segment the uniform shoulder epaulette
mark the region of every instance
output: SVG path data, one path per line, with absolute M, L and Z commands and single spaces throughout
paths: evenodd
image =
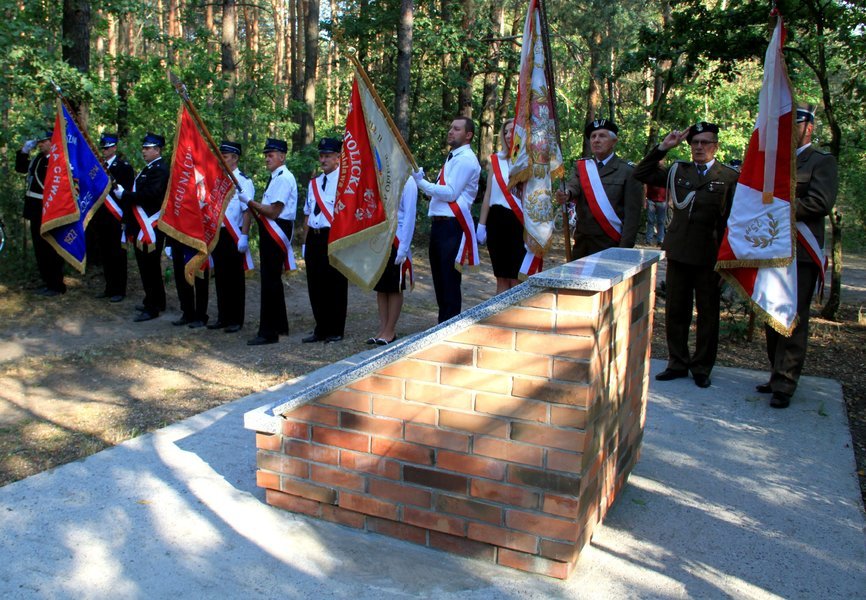
M 692 161 L 688 160 L 676 160 L 675 159 L 674 164 L 694 164 Z
M 719 161 L 719 164 L 724 167 L 730 170 L 735 172 L 735 173 L 739 174 L 739 171 L 735 168 L 725 163 L 723 163 Z
M 814 147 L 813 146 L 813 151 L 819 154 L 825 155 L 831 155 L 831 152 Z
M 243 172 L 244 171 L 239 170 L 239 174 L 243 177 L 247 179 L 250 179 L 250 177 Z

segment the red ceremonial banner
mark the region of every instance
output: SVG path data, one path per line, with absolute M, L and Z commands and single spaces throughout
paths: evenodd
M 187 262 L 185 268 L 185 279 L 191 284 L 217 242 L 219 230 L 227 205 L 234 192 L 234 183 L 224 170 L 219 159 L 204 139 L 189 111 L 184 105 L 181 110 L 169 183 L 158 226 L 167 235 L 194 249 L 196 253 Z
M 58 100 L 58 109 L 51 141 L 51 147 L 44 185 L 41 232 L 44 233 L 63 225 L 76 222 L 79 217 L 78 196 L 71 169 L 66 141 L 66 128 Z
M 377 175 L 379 158 L 375 155 L 368 136 L 363 107 L 356 77 L 354 82 L 340 160 L 340 176 L 337 189 L 334 216 L 329 239 L 329 247 L 340 240 L 354 236 L 386 221 L 386 213 L 381 199 Z

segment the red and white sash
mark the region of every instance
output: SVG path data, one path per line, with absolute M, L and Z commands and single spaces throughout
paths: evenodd
M 622 222 L 613 208 L 603 187 L 595 160 L 581 159 L 577 161 L 577 169 L 581 186 L 593 216 L 607 235 L 616 242 L 620 242 L 622 229 Z
M 828 261 L 816 238 L 806 224 L 797 220 L 796 225 L 798 241 L 803 245 L 814 264 L 818 266 L 819 270 L 819 281 L 818 290 L 822 289 L 825 282 L 825 272 L 828 265 Z
M 463 232 L 461 241 L 455 261 L 455 269 L 462 271 L 464 263 L 470 267 L 477 267 L 480 263 L 477 240 L 475 233 L 474 223 L 469 208 L 465 208 L 456 200 L 448 203 L 449 207 L 456 218 Z M 439 174 L 438 181 L 439 185 L 446 185 L 443 167 Z
M 314 179 L 310 187 L 312 188 L 316 204 L 318 205 L 321 211 L 324 215 L 329 224 L 333 224 L 333 216 L 328 210 L 320 194 L 318 187 L 317 181 L 318 180 Z
M 491 154 L 491 165 L 498 185 L 511 209 L 521 224 L 524 225 L 524 215 L 521 207 L 509 189 L 501 170 L 500 157 L 496 154 Z M 535 255 L 527 247 L 526 254 L 521 265 L 519 272 L 519 278 L 524 279 L 529 276 L 539 272 L 543 269 L 543 258 Z
M 113 216 L 118 222 L 122 221 L 123 214 L 123 210 L 117 203 L 115 199 L 109 194 L 105 198 L 105 205 L 107 209 Z
M 223 224 L 237 246 L 241 233 L 230 219 L 224 218 Z M 252 270 L 254 266 L 252 255 L 248 247 L 244 255 L 244 271 Z
M 274 220 L 260 215 L 256 215 L 260 223 L 265 229 L 273 240 L 280 248 L 284 255 L 284 265 L 287 271 L 293 271 L 297 269 L 292 250 L 291 241 L 279 225 Z
M 154 245 L 156 241 L 155 225 L 160 216 L 161 212 L 157 211 L 153 216 L 148 216 L 141 206 L 134 206 L 133 209 L 136 220 L 139 226 L 139 230 L 136 242 L 139 246 L 143 244 L 146 245 Z

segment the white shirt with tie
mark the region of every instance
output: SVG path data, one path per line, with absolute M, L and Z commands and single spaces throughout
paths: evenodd
M 310 181 L 304 208 L 304 213 L 308 218 L 307 225 L 313 229 L 318 229 L 330 227 L 330 225 L 323 211 L 317 214 L 316 205 L 317 205 L 315 195 L 312 186 L 316 185 L 323 202 L 329 213 L 333 216 L 336 196 L 337 186 L 339 178 L 339 168 L 335 168 L 332 172 L 326 174 L 322 174 Z
M 463 208 L 469 209 L 476 199 L 481 168 L 477 158 L 470 145 L 466 144 L 452 151 L 443 166 L 445 183 L 440 185 L 438 175 L 436 184 L 423 179 L 418 185 L 422 192 L 429 196 L 431 200 L 429 205 L 428 216 L 432 217 L 436 216 L 453 217 L 454 214 L 448 204 L 455 201 L 459 202 Z

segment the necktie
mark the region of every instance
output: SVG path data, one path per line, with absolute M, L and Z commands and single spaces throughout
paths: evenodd
M 321 210 L 317 201 L 314 204 L 314 212 L 313 210 L 314 215 L 318 215 L 321 214 Z M 321 185 L 322 191 L 324 193 L 326 187 L 327 179 L 327 175 L 323 175 L 322 186 Z
M 599 171 L 604 167 L 604 163 L 601 161 L 596 161 L 597 163 L 597 168 Z
M 451 160 L 453 156 L 453 152 L 449 152 L 448 156 L 446 160 L 446 162 L 450 161 Z
M 706 164 L 702 163 L 696 163 L 696 165 L 698 173 L 701 177 L 705 176 L 707 169 L 707 168 Z

